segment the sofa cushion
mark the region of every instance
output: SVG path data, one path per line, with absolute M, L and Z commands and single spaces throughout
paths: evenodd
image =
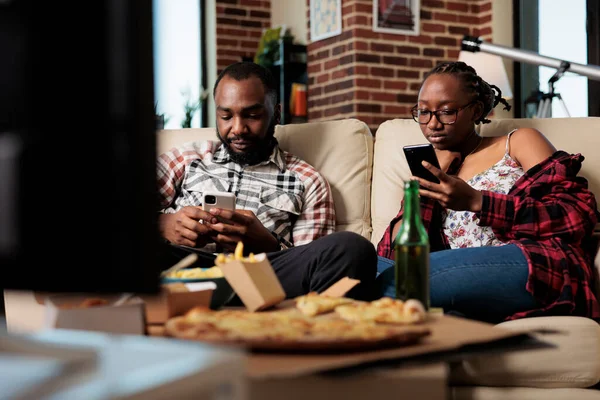
M 299 124 L 277 125 L 275 133 L 281 148 L 301 158 L 319 170 L 331 186 L 336 210 L 336 231 L 351 231 L 370 239 L 371 233 L 371 182 L 373 163 L 373 135 L 365 123 L 355 119 L 343 119 L 345 120 Z M 201 140 L 216 140 L 215 128 L 189 128 L 185 129 L 162 130 L 157 133 L 157 150 L 159 154 L 173 147 L 187 142 Z
M 566 317 L 538 317 L 504 322 L 497 325 L 498 329 L 537 330 L 541 332 L 531 334 L 541 340 L 556 346 L 552 348 L 523 351 L 515 351 L 502 354 L 476 357 L 467 361 L 451 364 L 449 383 L 456 385 L 500 386 L 554 388 L 586 388 L 596 385 L 600 380 L 600 326 L 590 318 Z
M 368 239 L 371 237 L 371 183 L 373 163 L 373 135 L 365 123 L 356 119 L 345 119 L 333 121 L 280 125 L 276 127 L 276 136 L 282 148 L 301 158 L 316 168 L 330 184 L 332 190 L 336 211 L 336 231 L 351 231 L 359 234 Z
M 402 147 L 406 145 L 422 143 L 426 142 L 417 123 L 411 119 L 395 119 L 386 121 L 379 126 L 375 138 L 374 151 L 375 157 L 373 167 L 372 196 L 371 214 L 373 230 L 371 240 L 373 244 L 377 245 L 391 220 L 397 213 L 400 207 L 403 195 L 402 182 L 412 176 L 403 152 Z

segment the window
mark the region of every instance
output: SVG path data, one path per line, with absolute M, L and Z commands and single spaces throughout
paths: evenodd
M 165 119 L 164 128 L 169 129 L 181 128 L 185 117 L 185 104 L 194 105 L 201 97 L 203 93 L 202 36 L 202 0 L 153 0 L 154 26 L 154 54 L 155 94 L 157 115 L 163 114 Z M 195 127 L 205 126 L 206 122 L 201 105 L 192 115 L 190 126 Z
M 598 65 L 600 57 L 598 19 L 600 12 L 597 0 L 576 0 L 566 3 L 562 0 L 513 0 L 515 48 L 533 51 L 541 55 L 582 64 Z M 598 90 L 600 83 L 578 74 L 567 71 L 554 85 L 554 91 L 561 95 L 565 109 L 556 97 L 552 102 L 552 117 L 564 117 L 568 114 L 573 117 L 581 117 L 591 115 L 600 116 L 600 100 L 590 94 Z M 547 94 L 549 90 L 548 80 L 557 71 L 553 68 L 515 62 L 515 117 L 524 117 L 535 115 L 537 90 Z M 530 103 L 526 106 L 528 99 Z
M 539 2 L 539 53 L 542 55 L 587 65 L 586 1 L 543 0 Z M 588 78 L 579 74 L 566 72 L 555 84 L 555 92 L 560 94 L 571 117 L 581 117 L 588 116 Z M 539 69 L 539 87 L 542 92 L 548 93 L 548 81 L 557 70 L 542 65 Z M 559 99 L 555 98 L 552 102 L 552 117 L 565 117 L 569 116 L 562 107 Z

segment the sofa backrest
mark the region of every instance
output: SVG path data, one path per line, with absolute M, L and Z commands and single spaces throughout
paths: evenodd
M 282 125 L 276 127 L 276 136 L 282 148 L 301 158 L 317 169 L 330 184 L 334 200 L 336 212 L 336 231 L 351 231 L 359 234 L 368 239 L 371 237 L 371 185 L 373 162 L 373 135 L 365 123 L 356 119 L 345 119 L 333 121 Z
M 371 233 L 371 184 L 373 161 L 373 135 L 365 123 L 356 119 L 346 119 L 333 121 L 283 125 L 277 126 L 275 134 L 282 148 L 307 162 L 320 171 L 331 187 L 336 210 L 337 231 L 351 231 L 370 239 Z M 185 129 L 163 130 L 157 133 L 157 150 L 159 154 L 173 147 L 187 142 L 201 140 L 216 140 L 215 128 L 189 128 Z
M 217 140 L 216 135 L 216 130 L 213 128 L 184 128 L 180 129 L 171 129 L 161 130 L 157 132 L 157 154 L 164 153 L 172 148 L 183 144 L 189 142 L 209 140 Z
M 376 133 L 374 153 L 371 212 L 373 232 L 371 238 L 372 243 L 376 245 L 380 240 L 391 219 L 396 215 L 400 207 L 403 194 L 401 182 L 411 175 L 402 150 L 405 145 L 426 142 L 417 123 L 410 119 L 394 119 L 382 123 Z M 571 118 L 509 119 L 493 120 L 491 123 L 477 126 L 482 136 L 498 136 L 506 134 L 514 128 L 529 127 L 538 129 L 559 149 L 572 153 L 581 153 L 585 158 L 580 175 L 588 179 L 590 188 L 600 203 L 600 117 L 575 117 Z

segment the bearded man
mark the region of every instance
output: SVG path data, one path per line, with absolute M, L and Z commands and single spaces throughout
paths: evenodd
M 360 279 L 363 283 L 351 294 L 361 298 L 367 296 L 367 287 L 374 281 L 377 261 L 373 245 L 361 236 L 347 232 L 335 234 L 335 214 L 330 185 L 315 168 L 297 157 L 279 148 L 274 131 L 280 119 L 280 106 L 277 102 L 277 86 L 271 73 L 263 67 L 250 62 L 241 62 L 230 65 L 221 72 L 214 86 L 218 141 L 193 142 L 159 155 L 158 166 L 158 181 L 161 206 L 159 217 L 159 231 L 171 247 L 169 263 L 181 258 L 192 248 L 203 248 L 210 254 L 216 251 L 232 252 L 238 242 L 243 241 L 245 252 L 266 253 L 288 296 L 293 297 L 312 291 L 320 292 L 344 276 Z M 204 191 L 230 192 L 236 195 L 236 211 L 215 208 L 205 211 L 201 206 Z M 212 266 L 212 259 L 204 257 L 203 266 Z

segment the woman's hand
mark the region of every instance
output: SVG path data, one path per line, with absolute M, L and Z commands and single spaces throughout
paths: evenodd
M 212 208 L 208 211 L 219 220 L 207 225 L 213 230 L 212 238 L 215 242 L 220 244 L 224 249 L 233 251 L 240 240 L 244 243 L 244 249 L 254 253 L 271 252 L 279 250 L 280 246 L 276 238 L 262 224 L 253 212 L 248 210 L 238 210 L 234 211 L 217 208 Z
M 482 195 L 480 191 L 474 189 L 461 179 L 457 177 L 448 175 L 424 160 L 421 164 L 440 180 L 439 184 L 434 183 L 417 177 L 411 177 L 419 182 L 420 187 L 419 191 L 420 195 L 437 200 L 443 207 L 457 211 L 466 211 L 477 212 L 481 210 L 482 204 Z

